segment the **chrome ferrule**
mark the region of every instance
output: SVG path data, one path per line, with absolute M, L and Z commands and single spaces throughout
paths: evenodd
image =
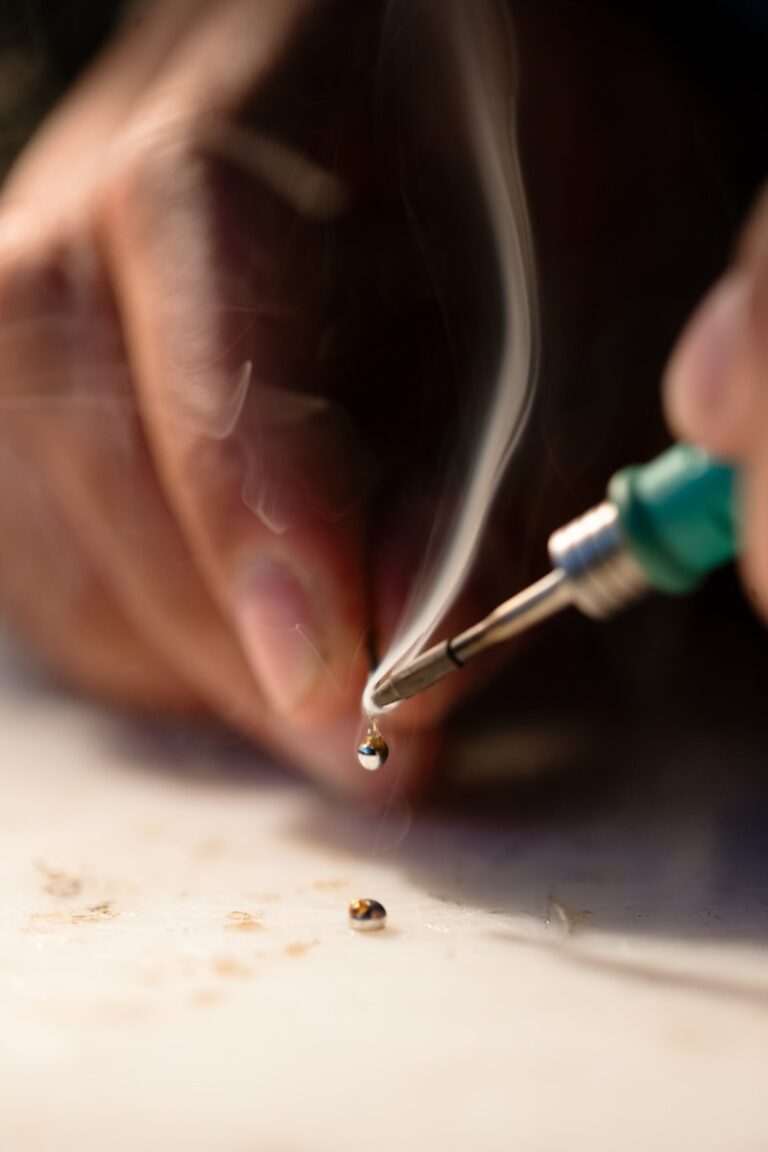
M 596 619 L 605 619 L 643 596 L 651 587 L 642 569 L 627 547 L 623 534 L 618 510 L 614 504 L 605 502 L 557 531 L 550 537 L 548 548 L 553 567 L 563 573 L 568 585 L 570 602 L 587 615 Z

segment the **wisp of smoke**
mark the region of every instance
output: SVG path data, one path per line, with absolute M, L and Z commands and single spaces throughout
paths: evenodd
M 446 30 L 464 111 L 468 120 L 473 159 L 497 257 L 504 312 L 502 342 L 483 427 L 465 480 L 463 497 L 455 511 L 443 552 L 398 632 L 369 679 L 363 698 L 363 709 L 369 716 L 378 713 L 371 696 L 374 686 L 398 666 L 422 650 L 458 596 L 470 570 L 502 475 L 524 428 L 534 389 L 537 363 L 537 321 L 531 232 L 520 170 L 515 127 L 515 82 L 511 32 L 503 5 L 496 0 L 430 0 L 436 16 Z

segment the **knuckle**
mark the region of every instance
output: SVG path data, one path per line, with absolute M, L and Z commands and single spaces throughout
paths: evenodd
M 204 177 L 205 163 L 199 144 L 201 132 L 200 118 L 196 115 L 179 113 L 169 114 L 156 113 L 142 118 L 127 130 L 98 194 L 95 207 L 98 219 L 109 229 L 147 237 L 158 232 L 169 213 L 176 214 L 189 203 L 190 195 Z
M 0 215 L 0 327 L 25 316 L 37 315 L 58 305 L 66 288 L 61 246 L 51 239 L 42 239 L 32 219 L 18 212 Z
M 106 291 L 91 228 L 86 216 L 71 221 L 64 227 L 40 228 L 39 223 L 18 215 L 0 214 L 0 392 L 3 396 L 36 393 L 38 398 L 57 396 L 83 382 L 103 342 L 100 337 L 104 329 Z

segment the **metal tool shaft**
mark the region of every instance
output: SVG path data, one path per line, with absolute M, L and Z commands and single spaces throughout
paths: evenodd
M 733 559 L 738 552 L 737 475 L 733 468 L 688 445 L 676 445 L 646 465 L 626 467 L 611 479 L 605 501 L 552 534 L 548 546 L 552 573 L 506 602 L 473 627 L 435 647 L 381 679 L 370 694 L 374 707 L 382 710 L 427 689 L 477 655 L 527 629 L 570 604 L 595 621 L 608 618 L 652 590 L 678 595 L 693 590 L 709 571 Z
M 483 620 L 450 641 L 450 647 L 457 662 L 462 665 L 482 652 L 513 637 L 553 615 L 571 603 L 566 574 L 558 568 L 500 605 Z
M 400 671 L 396 671 L 374 689 L 373 698 L 376 708 L 384 708 L 420 693 L 463 666 L 470 659 L 540 622 L 568 605 L 570 601 L 566 576 L 561 570 L 556 570 L 499 606 L 482 621 L 450 640 L 440 643 L 418 657 Z
M 433 647 L 377 684 L 371 696 L 376 709 L 384 709 L 418 694 L 464 666 L 472 658 L 537 624 L 571 604 L 589 616 L 600 619 L 611 615 L 643 594 L 649 586 L 644 574 L 626 547 L 616 506 L 605 502 L 553 534 L 548 544 L 553 571 L 525 590 L 503 603 L 480 622 L 459 635 Z

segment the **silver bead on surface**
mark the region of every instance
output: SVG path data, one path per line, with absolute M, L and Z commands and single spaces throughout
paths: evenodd
M 358 931 L 373 931 L 383 929 L 386 924 L 387 913 L 383 905 L 378 901 L 367 898 L 359 898 L 351 902 L 349 906 L 349 920 L 351 927 Z
M 389 748 L 376 723 L 372 721 L 363 740 L 357 748 L 357 757 L 362 767 L 369 771 L 374 771 L 383 766 L 389 756 Z

